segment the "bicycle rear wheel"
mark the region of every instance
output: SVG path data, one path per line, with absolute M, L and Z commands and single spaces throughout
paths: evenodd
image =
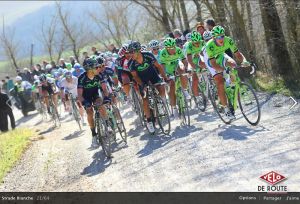
M 113 110 L 117 125 L 118 131 L 123 141 L 127 144 L 127 134 L 125 126 L 119 110 L 117 107 L 118 106 L 112 105 Z
M 244 82 L 241 82 L 239 91 L 238 92 L 238 101 L 240 109 L 244 117 L 248 123 L 254 126 L 255 126 L 259 123 L 261 115 L 261 112 L 258 100 L 254 90 L 253 89 L 250 85 Z
M 203 112 L 206 110 L 207 104 L 207 100 L 202 90 L 201 89 L 200 85 L 199 83 L 198 88 L 199 96 L 197 97 L 193 95 L 193 99 L 195 103 L 197 109 L 198 109 Z
M 158 122 L 159 125 L 161 130 L 162 130 L 163 134 L 167 135 L 170 134 L 171 128 L 170 119 L 168 109 L 166 105 L 161 98 L 162 97 L 157 96 L 156 98 L 155 107 L 156 111 L 156 115 Z
M 132 93 L 133 101 L 135 110 L 139 118 L 140 123 L 143 127 L 144 125 L 144 113 L 142 105 L 136 92 L 133 89 Z
M 80 116 L 78 108 L 74 101 L 72 101 L 73 116 L 79 127 L 80 131 L 82 130 L 81 123 L 81 116 Z

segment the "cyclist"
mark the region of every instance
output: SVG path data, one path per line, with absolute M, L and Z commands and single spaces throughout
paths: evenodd
M 43 98 L 47 108 L 48 114 L 52 114 L 50 113 L 49 98 L 48 98 L 50 94 L 50 96 L 54 104 L 56 110 L 57 112 L 58 102 L 58 98 L 57 96 L 59 91 L 56 85 L 55 84 L 55 79 L 48 77 L 44 74 L 42 74 L 39 78 L 40 84 L 39 82 L 38 88 L 39 86 L 39 95 Z
M 229 37 L 225 36 L 225 29 L 221 26 L 216 26 L 211 31 L 212 35 L 212 39 L 207 42 L 205 49 L 206 49 L 207 59 L 206 63 L 209 65 L 208 68 L 215 80 L 218 91 L 218 97 L 219 95 L 221 105 L 224 107 L 226 117 L 230 119 L 235 119 L 235 117 L 228 107 L 225 92 L 224 85 L 223 72 L 227 67 L 234 68 L 237 66 L 236 62 L 224 52 L 229 49 L 233 52 L 235 57 L 242 63 L 242 66 L 250 66 L 250 63 L 246 59 L 243 54 L 239 51 L 234 41 Z
M 149 103 L 148 99 L 143 97 L 144 96 L 143 91 L 144 87 L 150 82 L 155 85 L 164 103 L 166 103 L 165 92 L 165 88 L 161 85 L 157 85 L 162 81 L 157 71 L 157 69 L 162 76 L 166 81 L 168 79 L 165 73 L 163 68 L 157 61 L 152 53 L 148 52 L 141 52 L 141 45 L 138 41 L 133 41 L 128 48 L 129 52 L 133 55 L 129 65 L 133 77 L 140 87 L 140 93 L 143 99 L 143 106 L 144 112 L 146 116 L 147 122 L 146 124 L 148 129 L 151 134 L 155 132 L 155 130 L 151 118 L 150 112 Z
M 74 68 L 72 72 L 72 75 L 78 78 L 84 71 L 85 73 L 85 70 L 83 69 L 79 63 L 75 63 L 74 66 Z
M 71 93 L 74 98 L 76 99 L 76 103 L 78 107 L 79 113 L 80 114 L 82 119 L 82 123 L 84 123 L 84 112 L 83 108 L 81 104 L 78 100 L 77 87 L 78 82 L 78 78 L 74 76 L 71 75 L 73 74 L 69 71 L 67 71 L 64 78 L 62 78 L 60 83 L 61 95 L 62 101 L 64 101 L 66 105 L 66 109 L 68 110 L 70 114 L 72 114 L 70 106 L 71 106 L 69 97 L 68 93 Z
M 131 54 L 128 51 L 128 44 L 123 44 L 119 51 L 119 58 L 116 59 L 116 64 L 117 68 L 116 70 L 118 77 L 118 79 L 122 85 L 124 91 L 127 97 L 128 98 L 129 98 L 130 88 L 130 82 L 134 81 L 133 80 L 133 78 L 129 68 L 128 63 L 131 58 Z
M 109 102 L 111 101 L 112 91 L 112 89 L 113 87 L 118 85 L 118 81 L 114 81 L 115 78 L 116 80 L 116 75 L 114 70 L 112 68 L 108 67 L 105 66 L 105 59 L 100 56 L 99 55 L 96 59 L 98 64 L 97 68 L 97 72 L 100 78 L 101 86 L 102 89 L 104 94 L 104 103 Z M 115 102 L 115 98 L 113 96 L 113 102 Z
M 91 130 L 92 134 L 92 146 L 93 148 L 98 146 L 98 143 L 96 135 L 97 135 L 95 128 L 94 121 L 94 113 L 92 105 L 96 103 L 98 104 L 102 104 L 103 100 L 102 92 L 98 89 L 102 88 L 100 87 L 100 83 L 101 79 L 100 78 L 97 74 L 96 72 L 96 68 L 98 64 L 96 60 L 92 58 L 88 58 L 84 67 L 84 69 L 87 71 L 85 72 L 79 76 L 78 81 L 77 89 L 78 97 L 79 100 L 84 107 L 86 111 L 87 115 L 87 120 Z M 99 111 L 101 115 L 107 123 L 107 115 L 105 110 L 103 106 L 101 105 L 99 109 Z
M 205 45 L 204 41 L 202 39 L 201 35 L 197 31 L 193 31 L 191 35 L 191 40 L 186 46 L 186 54 L 187 60 L 192 69 L 193 70 L 194 70 L 192 77 L 192 86 L 194 97 L 195 95 L 197 99 L 199 102 L 199 93 L 198 86 L 199 80 L 196 71 L 201 68 L 198 66 L 198 62 L 201 61 L 199 53 L 200 54 L 202 49 Z M 205 68 L 205 66 L 204 62 L 201 62 L 201 66 Z
M 167 38 L 166 40 L 165 38 L 164 44 L 165 48 L 161 50 L 160 55 L 160 60 L 162 64 L 162 65 L 165 69 L 167 75 L 172 76 L 177 72 L 179 74 L 184 74 L 185 72 L 185 68 L 187 68 L 188 64 L 184 55 L 181 49 L 178 47 L 176 45 L 175 39 L 171 38 Z M 175 88 L 175 82 L 172 80 L 170 83 L 170 90 L 169 92 L 170 102 L 173 112 L 177 115 L 176 101 Z M 183 93 L 186 99 L 190 100 L 191 98 L 187 90 L 188 80 L 186 76 L 180 76 L 181 84 L 183 88 Z M 183 65 L 183 67 L 179 66 L 179 61 L 182 61 Z
M 155 57 L 158 62 L 159 64 L 160 62 L 159 56 L 160 52 L 161 51 L 159 46 L 160 46 L 159 42 L 156 40 L 151 40 L 149 43 L 149 48 L 150 48 L 152 53 Z

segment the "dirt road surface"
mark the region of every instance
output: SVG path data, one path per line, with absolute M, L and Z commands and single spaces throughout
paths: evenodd
M 278 95 L 271 95 L 260 93 L 259 98 L 262 110 L 262 117 L 258 126 L 249 126 L 244 119 L 240 117 L 230 125 L 226 125 L 219 119 L 210 106 L 205 113 L 193 112 L 190 128 L 180 126 L 180 120 L 172 120 L 172 132 L 170 136 L 150 136 L 142 127 L 136 127 L 137 117 L 127 105 L 122 109 L 122 113 L 129 137 L 128 144 L 124 145 L 119 137 L 113 153 L 114 158 L 110 160 L 106 159 L 101 149 L 90 149 L 91 137 L 89 128 L 85 126 L 83 131 L 79 132 L 76 123 L 68 116 L 63 114 L 63 122 L 61 128 L 53 128 L 51 121 L 43 122 L 38 114 L 34 112 L 27 118 L 21 118 L 20 112 L 15 111 L 18 119 L 18 125 L 33 128 L 39 136 L 25 152 L 22 158 L 5 178 L 0 187 L 0 191 L 56 191 L 60 192 L 71 191 L 95 191 L 99 192 L 114 191 L 257 191 L 258 185 L 268 185 L 258 177 L 271 171 L 275 171 L 283 175 L 287 178 L 282 184 L 287 186 L 288 191 L 300 191 L 300 104 L 296 105 L 293 109 L 289 110 L 293 103 L 289 98 Z

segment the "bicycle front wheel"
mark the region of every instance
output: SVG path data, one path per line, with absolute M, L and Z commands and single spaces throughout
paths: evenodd
M 74 101 L 72 103 L 73 112 L 73 116 L 79 127 L 80 131 L 82 130 L 81 123 L 81 116 L 80 116 L 78 108 Z
M 162 132 L 166 135 L 170 134 L 171 128 L 170 120 L 169 115 L 168 109 L 166 105 L 161 98 L 162 97 L 157 97 L 156 100 L 155 107 L 157 115 L 156 113 L 156 115 L 158 122 L 159 125 Z
M 114 116 L 116 120 L 118 131 L 123 141 L 127 144 L 127 134 L 125 126 L 119 110 L 116 105 L 111 106 L 113 107 Z
M 258 100 L 254 90 L 253 89 L 250 85 L 244 82 L 241 82 L 239 91 L 238 92 L 238 101 L 240 109 L 244 117 L 248 123 L 254 126 L 255 126 L 259 123 L 261 115 L 261 112 Z
M 109 158 L 110 158 L 112 154 L 111 139 L 110 135 L 108 131 L 108 128 L 104 120 L 100 117 L 96 117 L 95 120 L 97 132 L 98 139 L 100 144 L 102 147 L 104 154 Z
M 136 92 L 133 89 L 132 93 L 133 101 L 135 109 L 136 112 L 139 118 L 141 125 L 144 126 L 144 114 L 143 107 Z
M 188 103 L 188 100 L 185 98 L 183 93 L 181 89 L 180 97 L 179 95 L 178 100 L 178 105 L 180 117 L 182 118 L 182 122 L 184 126 L 185 125 L 190 126 L 190 115 Z

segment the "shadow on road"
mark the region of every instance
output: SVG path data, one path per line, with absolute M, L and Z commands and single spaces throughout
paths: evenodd
M 64 140 L 70 140 L 78 137 L 81 136 L 84 131 L 82 130 L 80 131 L 76 131 L 72 134 L 70 134 L 67 136 L 61 139 Z
M 55 126 L 54 125 L 50 127 L 46 130 L 39 133 L 38 135 L 42 135 L 50 132 L 54 130 L 55 128 Z
M 177 126 L 173 132 L 172 131 L 171 135 L 156 135 L 152 136 L 148 134 L 145 134 L 141 136 L 141 140 L 147 140 L 147 143 L 145 147 L 137 153 L 138 157 L 144 157 L 149 155 L 153 153 L 153 151 L 160 148 L 165 146 L 169 143 L 174 140 L 188 136 L 192 133 L 203 129 L 193 126 L 188 126 L 190 127 L 184 126 Z
M 269 131 L 269 130 L 262 126 L 259 126 L 259 129 L 248 128 L 247 126 L 225 125 L 227 126 L 224 126 L 223 130 L 218 133 L 218 136 L 222 136 L 224 140 L 232 139 L 237 140 L 246 140 L 247 138 L 248 137 L 253 135 L 259 132 Z
M 37 116 L 38 114 L 38 112 L 33 112 L 35 113 L 31 114 L 29 112 L 28 116 L 20 118 L 21 119 L 16 120 L 16 126 L 20 125 L 21 123 L 25 123 L 30 120 Z
M 81 175 L 85 175 L 90 176 L 88 177 L 94 176 L 105 171 L 105 169 L 111 165 L 112 161 L 112 159 L 108 159 L 104 154 L 102 150 L 100 150 L 93 155 L 93 159 L 94 159 L 90 165 L 84 168 L 82 172 L 81 171 Z

